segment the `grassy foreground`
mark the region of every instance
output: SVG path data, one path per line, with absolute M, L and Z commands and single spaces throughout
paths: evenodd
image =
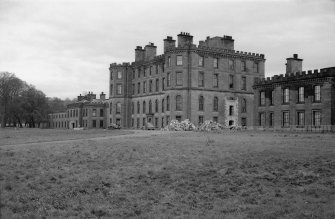
M 232 132 L 220 133 L 137 131 L 115 131 L 91 130 L 87 131 L 51 130 L 0 130 L 0 211 L 2 218 L 122 218 L 126 217 L 149 218 L 335 218 L 335 135 L 258 132 Z

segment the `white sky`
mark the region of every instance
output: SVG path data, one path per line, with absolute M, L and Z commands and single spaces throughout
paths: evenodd
M 92 91 L 98 95 L 101 91 L 108 93 L 109 64 L 115 62 L 130 62 L 134 60 L 134 50 L 136 46 L 143 46 L 150 42 L 154 42 L 158 47 L 158 54 L 162 54 L 163 40 L 167 36 L 175 37 L 181 32 L 188 32 L 193 35 L 195 44 L 209 36 L 216 36 L 231 35 L 235 40 L 235 50 L 265 54 L 266 62 L 266 76 L 285 73 L 285 60 L 296 52 L 303 61 L 303 70 L 317 69 L 335 66 L 334 50 L 335 46 L 335 0 L 297 0 L 293 1 L 257 0 L 242 0 L 236 1 L 220 0 L 178 0 L 165 0 L 157 1 L 141 0 L 125 1 L 87 0 L 0 0 L 0 71 L 6 71 L 14 73 L 20 78 L 42 90 L 48 97 L 73 98 L 85 91 Z

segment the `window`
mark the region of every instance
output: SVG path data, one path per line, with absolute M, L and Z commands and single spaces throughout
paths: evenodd
M 162 109 L 162 113 L 166 112 L 165 111 L 165 105 L 164 107 L 165 103 L 165 100 L 163 98 L 162 103 L 162 107 L 161 105 Z
M 135 95 L 135 84 L 132 84 L 132 95 Z
M 161 127 L 164 128 L 164 117 L 162 117 L 161 120 Z
M 146 118 L 143 118 L 142 121 L 142 126 L 145 126 L 146 120 Z
M 113 94 L 113 85 L 111 83 L 110 88 L 110 96 L 114 95 Z
M 283 91 L 283 103 L 285 104 L 289 103 L 289 88 L 285 88 Z
M 271 112 L 269 114 L 269 127 L 273 127 L 274 125 L 274 114 L 275 113 Z
M 214 97 L 213 102 L 213 111 L 217 112 L 218 110 L 218 97 Z
M 167 73 L 167 87 L 170 87 L 171 78 L 171 74 L 169 73 Z
M 93 109 L 92 112 L 92 116 L 95 117 L 96 115 L 96 109 Z
M 213 68 L 218 68 L 218 58 L 214 58 L 213 61 Z
M 156 74 L 160 73 L 159 72 L 158 68 L 159 70 L 159 65 L 157 64 L 155 68 L 156 70 Z
M 137 112 L 139 115 L 140 111 L 140 102 L 138 100 L 137 105 Z
M 158 113 L 158 100 L 156 98 L 155 103 L 155 112 Z
M 140 94 L 140 89 L 141 85 L 140 82 L 138 82 L 137 87 L 137 93 Z
M 137 118 L 136 123 L 136 127 L 139 128 L 140 128 L 140 120 L 141 119 Z
M 242 113 L 246 113 L 247 111 L 247 102 L 245 98 L 242 99 L 241 107 L 241 111 Z
M 155 128 L 158 128 L 158 118 L 155 118 Z
M 218 87 L 218 74 L 213 74 L 213 87 L 216 88 Z
M 182 99 L 181 95 L 177 95 L 176 98 L 176 111 L 182 111 Z
M 245 72 L 246 70 L 246 61 L 242 60 L 241 63 L 241 71 Z
M 213 117 L 213 121 L 217 123 L 218 122 L 218 118 L 219 117 L 215 116 Z
M 122 72 L 120 70 L 117 74 L 117 79 L 122 79 Z
M 274 92 L 276 91 L 272 90 L 269 92 L 271 92 L 270 97 L 270 105 L 273 105 L 274 103 Z
M 138 68 L 137 73 L 138 71 L 138 78 L 140 78 L 141 70 L 141 68 Z
M 244 117 L 242 117 L 241 120 L 241 125 L 242 127 L 246 127 L 247 125 L 247 119 Z
M 231 58 L 230 60 L 229 58 L 228 63 L 229 70 L 234 71 L 234 62 Z
M 204 109 L 204 98 L 201 94 L 201 96 L 199 96 L 199 111 L 203 111 Z
M 203 56 L 199 56 L 199 60 L 198 65 L 200 66 L 204 66 L 204 57 Z
M 171 57 L 168 57 L 168 63 L 167 64 L 169 68 L 171 65 Z
M 134 124 L 134 118 L 132 118 L 131 123 L 132 123 L 131 126 L 134 127 L 135 127 Z
M 204 72 L 199 72 L 198 77 L 198 86 L 200 87 L 204 87 Z
M 144 115 L 146 112 L 146 103 L 147 102 L 143 101 L 142 112 Z
M 104 109 L 100 109 L 100 117 L 104 117 Z
M 176 72 L 176 86 L 182 86 L 183 84 L 183 77 L 182 72 Z
M 159 79 L 157 77 L 156 82 L 155 90 L 156 89 L 155 91 L 158 92 L 159 90 Z
M 113 72 L 111 70 L 110 75 L 110 80 L 113 80 Z
M 149 90 L 150 94 L 152 91 L 152 87 L 153 85 L 152 80 L 149 80 Z
M 143 77 L 146 77 L 146 67 L 143 67 Z
M 234 75 L 229 75 L 229 88 L 232 89 L 234 88 Z
M 312 111 L 312 114 L 313 118 L 312 116 L 313 121 L 311 122 L 313 122 L 313 126 L 318 127 L 322 126 L 321 125 L 321 112 L 319 111 Z
M 241 81 L 241 90 L 246 90 L 246 77 L 244 76 L 242 76 Z
M 100 120 L 100 128 L 103 128 L 103 120 Z
M 152 66 L 150 66 L 149 69 L 149 74 L 151 77 L 152 73 Z
M 299 87 L 298 92 L 298 103 L 303 103 L 304 101 L 304 87 Z
M 121 103 L 118 102 L 116 105 L 116 114 L 120 114 L 121 112 Z
M 203 124 L 204 117 L 202 115 L 198 117 L 198 124 Z
M 265 105 L 265 91 L 261 91 L 260 94 L 260 105 L 263 106 Z
M 166 64 L 164 63 L 162 66 L 162 71 L 164 74 L 165 70 Z
M 165 78 L 163 76 L 162 81 L 162 90 L 165 90 Z
M 283 127 L 289 127 L 289 113 L 290 112 L 286 111 L 282 113 L 282 123 Z
M 143 84 L 143 93 L 146 93 L 146 81 L 144 81 Z
M 229 116 L 233 116 L 234 114 L 234 106 L 229 106 Z
M 258 67 L 258 63 L 256 62 L 254 62 L 253 65 L 253 72 L 257 72 L 256 73 L 259 71 Z
M 176 116 L 176 120 L 179 122 L 181 122 L 182 118 L 181 116 Z
M 152 102 L 153 101 L 149 100 L 149 114 L 152 114 Z
M 260 112 L 259 115 L 259 126 L 264 127 L 265 125 L 265 113 L 264 112 Z
M 170 121 L 170 116 L 166 116 L 166 124 L 169 125 Z
M 131 110 L 133 115 L 135 110 L 135 108 L 134 110 L 135 106 L 134 102 L 132 102 L 132 105 Z
M 297 126 L 300 127 L 304 127 L 305 123 L 305 113 L 302 111 L 298 111 L 297 114 Z
M 168 95 L 166 98 L 166 110 L 169 111 L 170 111 L 170 99 Z
M 183 65 L 183 57 L 181 55 L 177 55 L 177 66 L 179 66 Z
M 122 94 L 122 84 L 117 84 L 117 94 L 120 95 Z
M 96 120 L 92 120 L 92 125 L 94 129 L 96 126 Z
M 316 86 L 314 86 L 314 101 L 316 102 L 321 101 L 321 97 L 320 86 L 318 85 Z

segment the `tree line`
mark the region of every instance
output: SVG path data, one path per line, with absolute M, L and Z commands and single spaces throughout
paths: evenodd
M 37 89 L 32 85 L 28 84 L 24 81 L 15 76 L 15 74 L 7 72 L 0 72 L 0 121 L 1 127 L 5 128 L 7 126 L 30 127 L 30 128 L 41 127 L 42 124 L 48 122 L 48 113 L 60 112 L 66 110 L 66 105 L 73 101 L 68 99 L 62 100 L 59 98 L 49 98 L 41 91 Z

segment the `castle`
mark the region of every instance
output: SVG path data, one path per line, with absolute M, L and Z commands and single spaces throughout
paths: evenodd
M 164 52 L 161 56 L 156 54 L 157 48 L 152 42 L 144 47 L 137 46 L 135 50 L 135 59 L 133 63 L 110 64 L 109 71 L 109 99 L 102 93 L 98 101 L 92 92 L 85 96 L 79 96 L 77 103 L 70 104 L 66 113 L 51 114 L 50 127 L 61 128 L 73 128 L 77 127 L 96 128 L 105 128 L 114 123 L 124 128 L 145 128 L 149 122 L 157 128 L 165 127 L 172 119 L 181 120 L 188 119 L 195 124 L 200 124 L 207 120 L 212 120 L 228 126 L 238 125 L 248 127 L 277 128 L 291 128 L 296 125 L 296 120 L 299 122 L 299 127 L 328 125 L 333 126 L 335 122 L 334 83 L 334 68 L 322 69 L 320 73 L 302 73 L 302 60 L 296 55 L 292 58 L 287 58 L 286 75 L 264 79 L 264 68 L 265 58 L 263 54 L 238 51 L 234 51 L 234 40 L 231 36 L 215 37 L 208 37 L 197 45 L 193 44 L 193 36 L 183 32 L 178 35 L 177 42 L 170 35 L 164 41 Z M 313 96 L 318 92 L 322 97 L 311 103 L 309 99 L 311 86 L 318 91 L 313 91 Z M 295 104 L 296 96 L 300 97 L 304 96 L 303 104 Z M 306 108 L 313 114 L 313 120 L 307 115 Z M 304 111 L 304 115 L 298 114 Z M 296 116 L 301 119 L 297 120 Z

